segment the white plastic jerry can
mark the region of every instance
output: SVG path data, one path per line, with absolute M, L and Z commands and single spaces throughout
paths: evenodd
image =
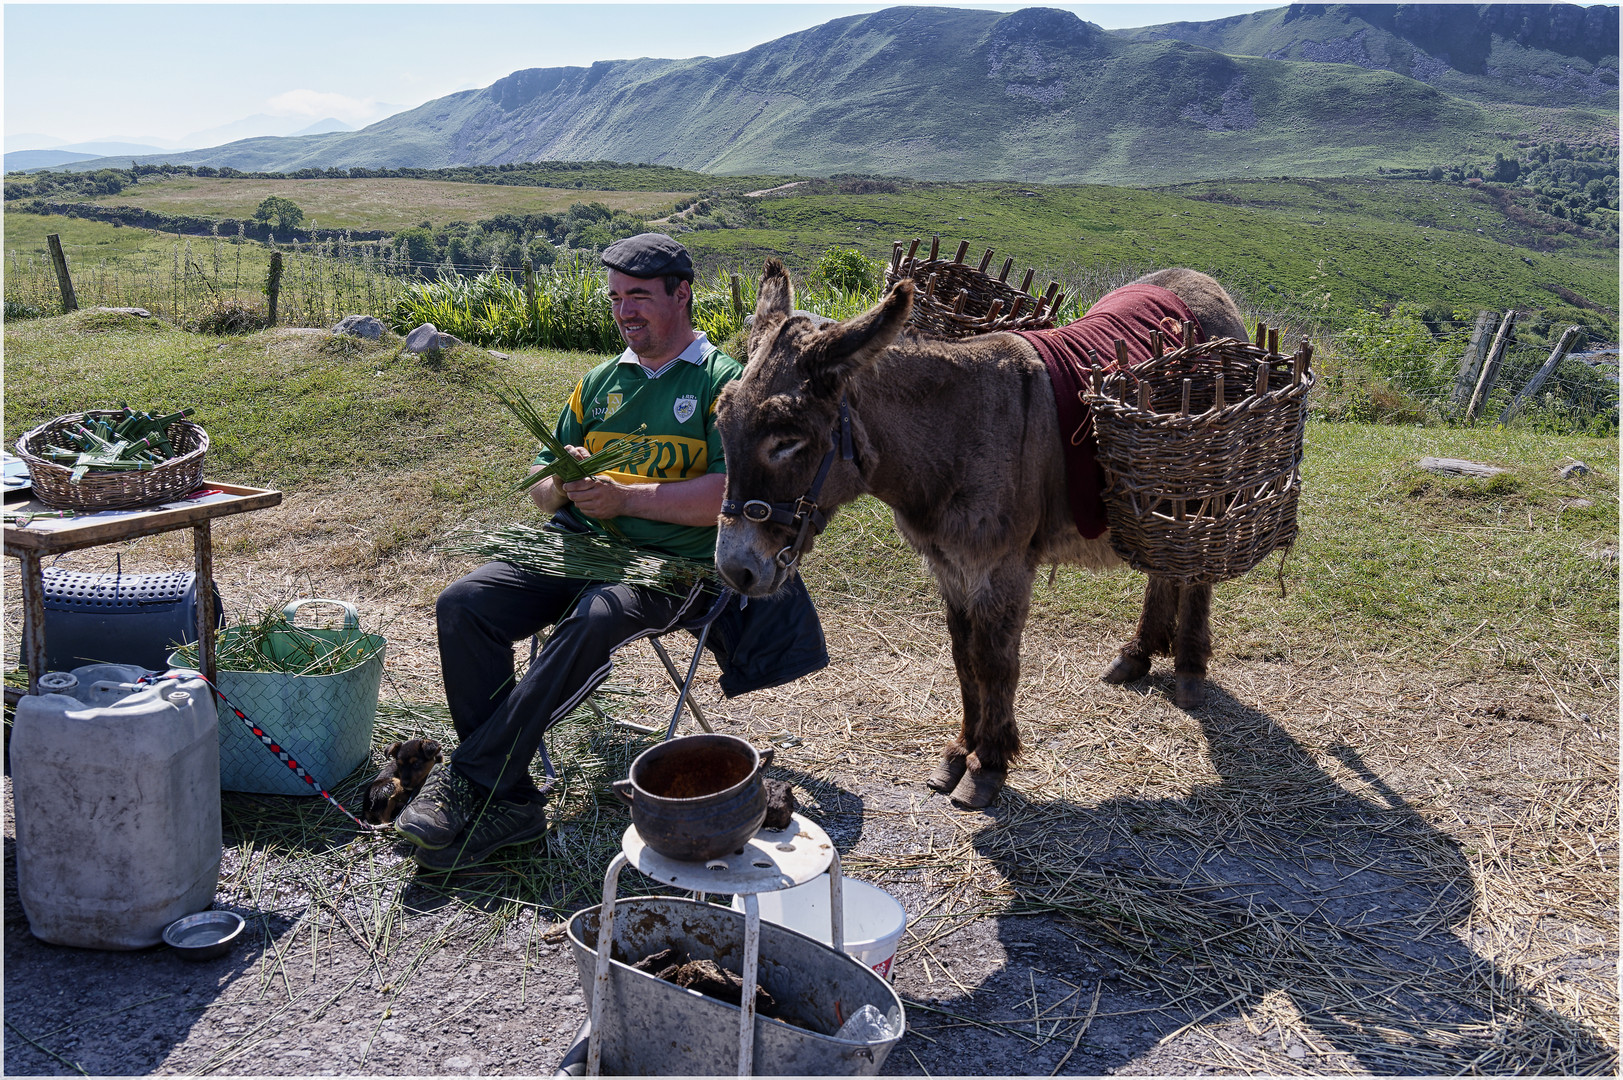
M 212 906 L 222 858 L 217 715 L 207 683 L 191 672 L 148 685 L 135 681 L 151 672 L 127 665 L 95 664 L 41 677 L 39 694 L 22 697 L 17 706 L 10 744 L 20 899 L 34 936 L 53 944 L 126 951 L 159 944 L 166 924 Z

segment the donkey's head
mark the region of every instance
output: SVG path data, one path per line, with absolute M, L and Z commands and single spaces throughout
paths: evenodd
M 766 263 L 753 325 L 747 341 L 748 357 L 743 377 L 727 386 L 719 397 L 717 419 L 727 466 L 726 492 L 715 561 L 724 581 L 746 596 L 764 596 L 779 589 L 832 510 L 862 493 L 860 438 L 854 446 L 848 421 L 842 423 L 842 406 L 849 381 L 895 341 L 911 311 L 913 284 L 905 281 L 893 286 L 879 304 L 856 318 L 815 328 L 807 317 L 794 315 L 793 288 L 782 263 L 773 258 Z

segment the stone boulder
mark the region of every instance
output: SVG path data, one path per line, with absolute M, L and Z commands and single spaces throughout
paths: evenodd
M 463 343 L 453 335 L 440 332 L 432 323 L 426 323 L 411 331 L 406 340 L 406 350 L 416 353 L 424 353 L 434 350 L 446 350 Z
M 379 340 L 386 329 L 384 324 L 374 316 L 353 314 L 345 317 L 331 328 L 334 334 L 346 334 L 369 340 Z

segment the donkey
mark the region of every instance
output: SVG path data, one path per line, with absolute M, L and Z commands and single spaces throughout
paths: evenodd
M 1021 638 L 1039 565 L 1063 562 L 1101 569 L 1121 563 L 1105 536 L 1084 540 L 1070 511 L 1053 384 L 1033 345 L 1013 333 L 992 333 L 955 341 L 923 336 L 905 329 L 914 298 L 912 281 L 896 282 L 875 307 L 847 321 L 818 326 L 794 312 L 793 286 L 780 260 L 767 260 L 747 345 L 746 371 L 719 396 L 717 419 L 728 469 L 716 554 L 717 569 L 728 585 L 745 596 L 768 596 L 784 583 L 834 509 L 866 493 L 890 505 L 903 538 L 925 557 L 943 599 L 963 706 L 962 732 L 945 747 L 928 783 L 963 808 L 983 808 L 995 798 L 1021 745 L 1013 710 Z M 1119 684 L 1146 676 L 1156 653 L 1174 653 L 1177 704 L 1187 710 L 1201 704 L 1210 646 L 1210 586 L 1187 586 L 1151 576 L 1136 633 L 1102 675 Z M 1209 338 L 1247 336 L 1238 308 L 1215 280 L 1192 270 L 1172 268 L 1139 279 L 1172 291 L 1185 302 Z

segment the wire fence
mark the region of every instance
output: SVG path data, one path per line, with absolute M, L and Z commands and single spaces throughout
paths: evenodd
M 1565 355 L 1530 395 L 1517 402 L 1514 416 L 1506 413 L 1518 396 L 1545 367 L 1551 350 L 1519 345 L 1508 349 L 1496 379 L 1487 385 L 1476 416 L 1483 422 L 1514 420 L 1525 425 L 1558 432 L 1587 431 L 1598 434 L 1617 430 L 1619 413 L 1618 351 L 1614 348 Z M 1444 415 L 1454 419 L 1463 419 L 1474 389 L 1472 379 L 1456 381 L 1444 404 Z
M 78 306 L 139 307 L 180 326 L 195 326 L 209 314 L 229 306 L 267 308 L 266 281 L 272 253 L 281 252 L 283 268 L 278 291 L 278 323 L 293 326 L 328 326 L 349 313 L 377 314 L 387 309 L 404 286 L 403 271 L 391 248 L 339 238 L 311 244 L 294 243 L 270 247 L 220 236 L 199 238 L 178 236 L 167 248 L 153 244 L 119 257 L 97 256 L 94 248 L 64 248 Z M 11 249 L 6 255 L 5 300 L 7 319 L 60 313 L 62 300 L 55 268 L 49 254 Z
M 261 245 L 219 237 L 178 237 L 166 248 L 154 245 L 121 257 L 97 257 L 91 248 L 65 247 L 78 306 L 138 307 L 175 324 L 195 328 L 226 308 L 268 310 L 266 283 L 272 254 L 281 253 L 282 269 L 277 292 L 277 324 L 291 326 L 330 326 L 348 314 L 370 314 L 403 332 L 427 322 L 472 344 L 612 352 L 624 347 L 611 313 L 605 270 L 584 253 L 572 253 L 530 277 L 519 267 L 414 259 L 391 245 L 335 239 L 318 242 Z M 61 312 L 62 301 L 54 265 L 46 253 L 11 250 L 6 258 L 6 318 L 36 317 Z M 736 291 L 729 270 L 694 283 L 694 322 L 720 344 L 739 330 L 756 299 L 753 276 L 739 274 Z

